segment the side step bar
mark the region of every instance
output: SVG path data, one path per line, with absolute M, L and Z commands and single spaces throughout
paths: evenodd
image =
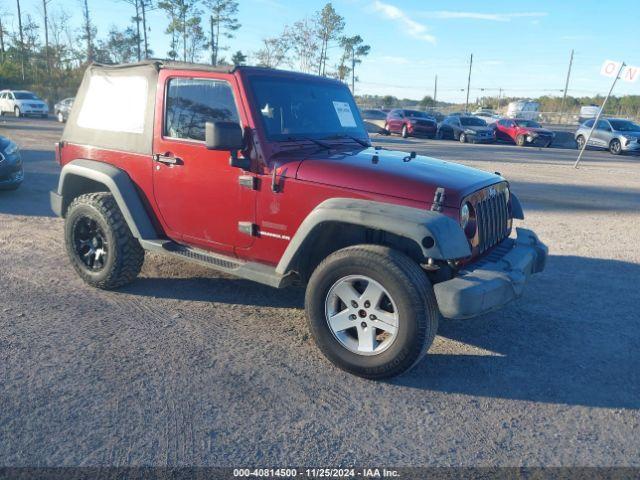
M 246 262 L 233 257 L 230 257 L 182 245 L 169 240 L 140 240 L 141 245 L 145 250 L 172 255 L 216 270 L 273 287 L 278 288 L 282 288 L 288 285 L 292 282 L 292 275 L 288 274 L 283 275 L 276 272 L 274 267 L 255 262 Z

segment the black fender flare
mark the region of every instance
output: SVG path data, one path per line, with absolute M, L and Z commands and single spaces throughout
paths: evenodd
M 82 182 L 87 179 L 102 185 L 112 194 L 132 233 L 138 240 L 152 240 L 158 237 L 155 227 L 139 195 L 134 183 L 126 172 L 112 165 L 97 161 L 82 159 L 76 159 L 65 165 L 61 171 L 57 191 L 51 193 L 51 200 L 52 208 L 58 216 L 64 216 L 69 205 L 82 189 Z
M 456 221 L 438 212 L 410 207 L 367 200 L 348 198 L 333 198 L 324 201 L 314 208 L 301 224 L 289 244 L 276 268 L 277 273 L 284 274 L 290 271 L 298 253 L 309 236 L 324 223 L 335 222 L 365 227 L 388 232 L 414 241 L 419 247 L 425 259 L 430 258 L 441 260 L 450 260 L 468 257 L 471 253 L 468 241 L 462 229 Z

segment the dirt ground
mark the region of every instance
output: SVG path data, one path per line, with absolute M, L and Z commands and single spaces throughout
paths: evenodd
M 181 261 L 148 254 L 140 280 L 114 293 L 85 287 L 69 265 L 63 249 L 62 223 L 48 207 L 48 191 L 55 187 L 59 170 L 51 151 L 62 130 L 54 121 L 5 118 L 0 120 L 0 134 L 17 140 L 23 150 L 27 180 L 17 192 L 0 192 L 0 466 L 116 465 L 297 466 L 373 465 L 414 466 L 640 466 L 640 291 L 640 157 L 614 157 L 604 152 L 589 152 L 581 169 L 572 169 L 576 150 L 464 145 L 455 142 L 373 137 L 375 144 L 409 150 L 503 173 L 512 183 L 526 210 L 524 226 L 534 229 L 551 248 L 547 271 L 533 278 L 522 299 L 501 310 L 472 320 L 441 322 L 439 335 L 424 361 L 408 374 L 383 383 L 355 378 L 333 367 L 313 345 L 304 321 L 302 289 L 277 290 L 221 275 Z

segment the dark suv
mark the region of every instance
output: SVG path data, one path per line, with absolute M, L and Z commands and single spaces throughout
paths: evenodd
M 104 289 L 118 288 L 134 280 L 140 271 L 147 251 L 170 255 L 274 287 L 283 287 L 295 282 L 306 284 L 305 310 L 311 333 L 321 351 L 340 368 L 368 378 L 382 378 L 398 374 L 414 366 L 426 353 L 434 338 L 440 318 L 466 318 L 489 312 L 520 296 L 530 275 L 543 270 L 548 250 L 531 230 L 518 228 L 516 237 L 511 237 L 514 220 L 524 218 L 521 206 L 506 180 L 498 175 L 418 155 L 372 147 L 350 90 L 343 82 L 297 73 L 252 67 L 224 67 L 166 62 L 151 62 L 127 66 L 89 66 L 55 154 L 62 167 L 57 190 L 51 194 L 52 209 L 65 219 L 65 246 L 72 266 L 87 284 Z

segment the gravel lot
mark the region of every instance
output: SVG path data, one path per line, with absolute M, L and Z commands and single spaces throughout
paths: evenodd
M 56 186 L 58 170 L 51 150 L 62 129 L 53 121 L 0 118 L 0 134 L 13 138 L 22 146 L 27 180 L 17 192 L 0 192 L 0 465 L 23 466 L 97 465 L 324 466 L 343 464 L 405 466 L 603 466 L 640 465 L 640 317 L 638 313 L 640 273 L 640 157 L 617 158 L 603 152 L 588 152 L 581 170 L 571 168 L 576 150 L 523 148 L 504 145 L 462 145 L 456 142 L 373 137 L 378 145 L 407 149 L 501 173 L 511 180 L 524 205 L 526 222 L 550 246 L 548 270 L 534 278 L 522 299 L 498 312 L 467 321 L 442 321 L 438 337 L 425 360 L 408 374 L 387 382 L 370 382 L 339 371 L 326 361 L 312 343 L 304 321 L 302 290 L 292 289 L 282 291 L 223 276 L 177 260 L 148 255 L 140 280 L 117 292 L 98 291 L 85 286 L 73 272 L 63 251 L 62 221 L 53 217 L 48 205 L 48 191 Z

